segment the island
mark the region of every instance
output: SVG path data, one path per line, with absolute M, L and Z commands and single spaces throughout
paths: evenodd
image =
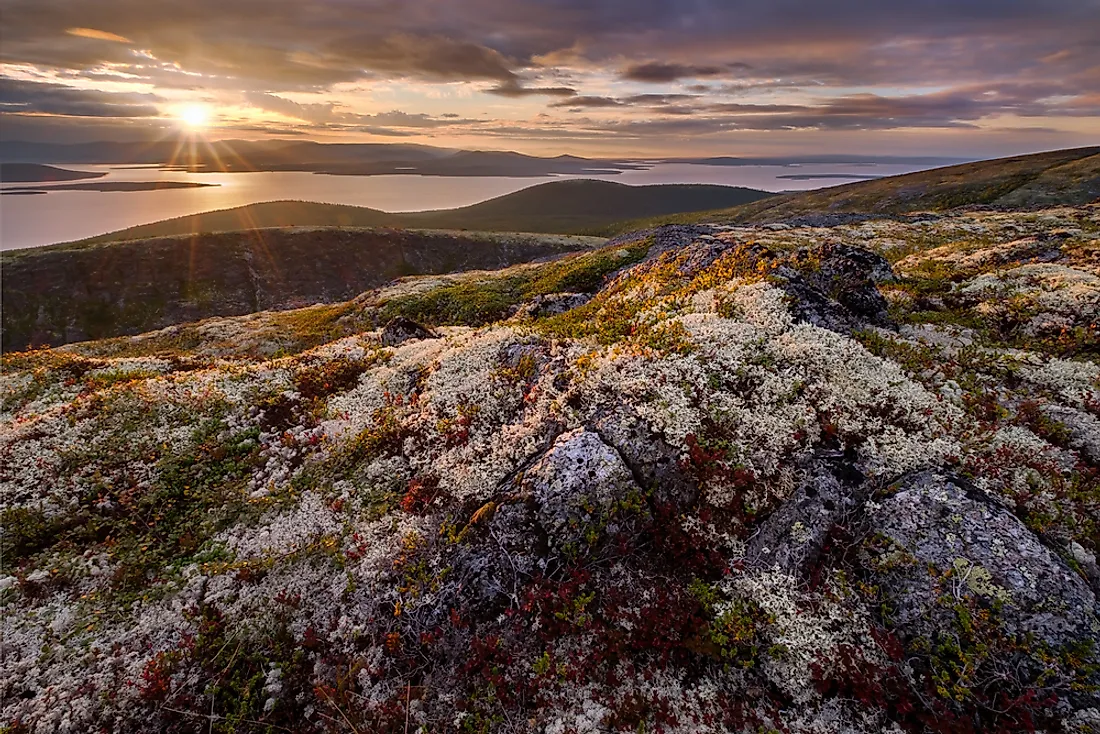
M 31 163 L 0 163 L 0 182 L 9 183 L 18 183 L 68 181 L 103 177 L 106 173 L 65 169 L 43 164 Z
M 64 184 L 41 187 L 16 187 L 0 190 L 0 195 L 12 195 L 46 193 L 57 191 L 129 192 L 191 188 L 216 187 L 220 184 L 169 181 L 135 182 L 127 181 L 107 181 L 103 182 Z

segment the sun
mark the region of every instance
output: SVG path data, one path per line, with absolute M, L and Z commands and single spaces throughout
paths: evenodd
M 182 108 L 179 114 L 179 118 L 182 123 L 189 128 L 194 129 L 201 129 L 207 127 L 210 121 L 211 116 L 211 112 L 208 106 L 200 104 L 191 104 Z

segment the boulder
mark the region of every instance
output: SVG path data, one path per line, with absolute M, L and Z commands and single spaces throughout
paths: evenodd
M 865 514 L 868 526 L 886 542 L 873 562 L 875 580 L 887 597 L 892 625 L 904 637 L 927 636 L 951 627 L 951 606 L 938 603 L 944 593 L 953 595 L 957 601 L 971 600 L 996 610 L 1007 634 L 1030 638 L 1053 647 L 1099 638 L 1100 634 L 1096 597 L 1083 577 L 1074 571 L 1008 510 L 947 472 L 926 471 L 907 476 L 893 486 L 894 494 Z
M 409 340 L 437 338 L 436 334 L 429 329 L 405 317 L 398 317 L 391 320 L 384 328 L 381 335 L 381 342 L 383 346 L 390 347 L 398 346 Z
M 532 492 L 537 508 L 536 513 L 539 523 L 547 534 L 551 547 L 558 549 L 583 542 L 592 530 L 600 530 L 614 512 L 616 503 L 625 499 L 633 492 L 641 497 L 641 490 L 635 483 L 630 471 L 616 450 L 604 442 L 597 433 L 581 428 L 561 435 L 545 455 L 525 473 L 523 483 Z
M 813 568 L 832 529 L 860 508 L 871 486 L 858 471 L 846 463 L 820 461 L 809 473 L 809 477 L 780 508 L 767 518 L 750 539 L 746 556 L 746 567 L 760 571 L 776 571 L 802 578 Z

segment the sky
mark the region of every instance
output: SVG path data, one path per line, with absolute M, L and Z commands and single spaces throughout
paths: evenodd
M 985 157 L 1100 143 L 1100 0 L 583 0 L 0 0 L 0 138 L 66 142 L 157 139 L 191 128 L 213 139 L 307 139 L 325 142 L 402 142 L 477 149 L 505 149 L 540 155 L 636 156 L 785 155 L 843 153 Z

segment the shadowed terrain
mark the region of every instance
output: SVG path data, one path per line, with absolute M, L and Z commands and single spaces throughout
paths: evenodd
M 215 315 L 230 315 L 340 301 L 399 276 L 499 267 L 586 248 L 601 240 L 589 238 L 360 229 L 289 228 L 153 239 L 67 249 L 43 248 L 4 252 L 0 257 L 3 283 L 3 349 L 22 349 L 31 344 L 55 344 L 134 333 Z
M 755 201 L 771 196 L 768 192 L 738 187 L 695 184 L 669 184 L 633 186 L 612 182 L 581 179 L 545 183 L 462 208 L 405 213 L 389 213 L 365 207 L 292 201 L 269 202 L 181 217 L 129 228 L 80 241 L 92 243 L 170 235 L 240 230 L 261 227 L 312 226 L 373 226 L 581 234 L 626 219 L 682 212 L 697 211 Z

